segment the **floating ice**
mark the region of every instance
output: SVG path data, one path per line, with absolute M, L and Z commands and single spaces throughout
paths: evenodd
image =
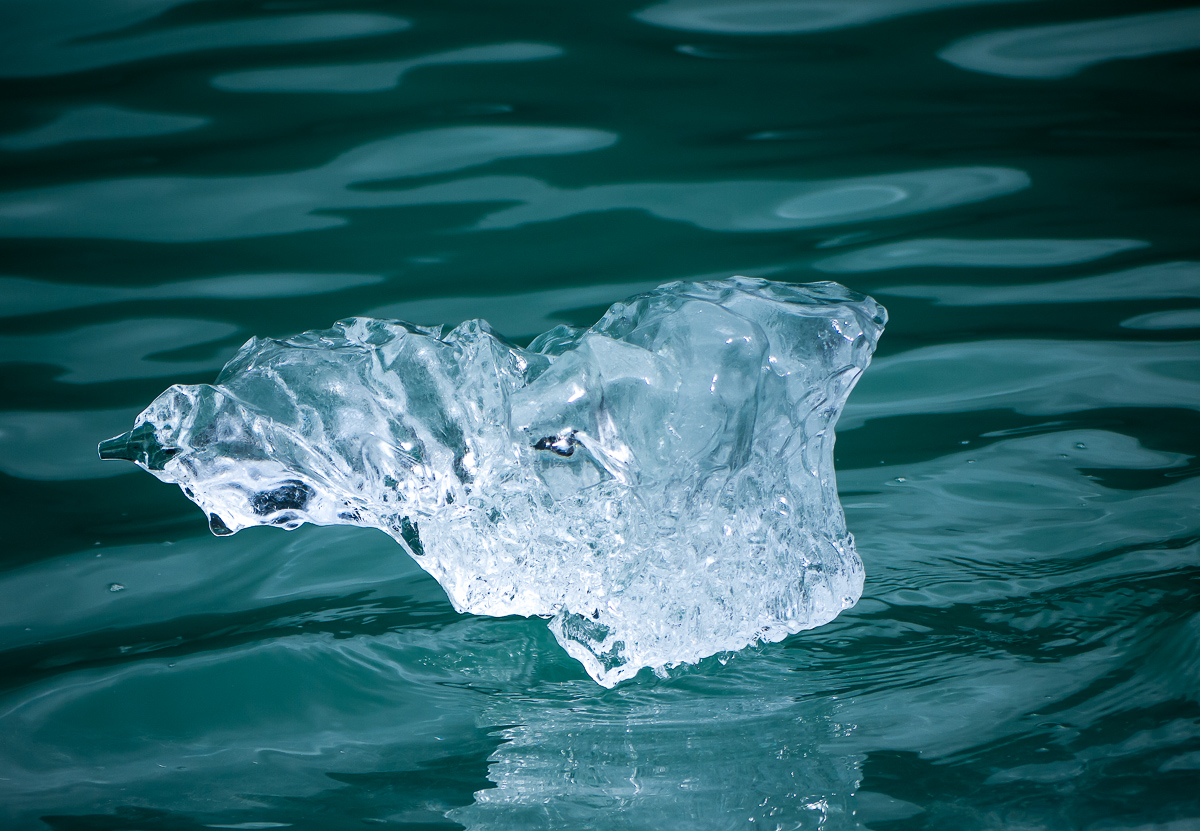
M 482 321 L 467 321 L 449 332 L 396 321 L 355 318 L 285 340 L 250 339 L 212 385 L 170 387 L 137 418 L 133 431 L 100 444 L 102 457 L 131 459 L 164 481 L 174 482 L 209 515 L 210 529 L 221 536 L 251 525 L 347 524 L 379 528 L 395 538 L 444 588 L 456 609 L 481 615 L 548 616 L 555 636 L 601 685 L 611 686 L 649 666 L 657 671 L 821 625 L 858 600 L 864 573 L 838 501 L 832 459 L 834 424 L 848 394 L 867 365 L 887 317 L 883 307 L 832 282 L 795 286 L 741 277 L 722 281 L 670 284 L 615 305 L 589 330 L 557 326 L 523 349 L 507 344 Z

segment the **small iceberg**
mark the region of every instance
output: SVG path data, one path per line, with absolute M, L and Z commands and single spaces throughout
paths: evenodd
M 833 282 L 793 285 L 736 277 L 722 281 L 672 283 L 614 305 L 591 329 L 556 326 L 523 349 L 510 344 L 479 319 L 447 331 L 398 321 L 357 318 L 283 340 L 252 338 L 223 369 L 214 385 L 172 386 L 137 417 L 132 431 L 99 444 L 102 458 L 131 460 L 164 481 L 175 483 L 205 511 L 212 532 L 222 536 L 252 525 L 344 524 L 378 528 L 391 536 L 440 583 L 459 612 L 548 617 L 555 637 L 595 680 L 608 688 L 646 667 L 659 671 L 822 625 L 859 600 L 864 573 L 837 496 L 833 464 L 834 426 L 848 395 L 868 363 L 887 319 L 884 307 Z

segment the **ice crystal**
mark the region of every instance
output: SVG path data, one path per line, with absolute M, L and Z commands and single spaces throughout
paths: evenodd
M 881 306 L 834 283 L 790 285 L 738 277 L 720 281 L 672 283 L 615 305 L 589 330 L 557 326 L 523 349 L 506 342 L 481 320 L 468 321 L 449 331 L 390 320 L 355 318 L 284 340 L 251 338 L 211 385 L 172 386 L 143 411 L 130 432 L 101 444 L 101 456 L 133 460 L 163 481 L 176 483 L 207 513 L 212 531 L 222 536 L 252 525 L 347 524 L 378 528 L 389 534 L 442 585 L 457 610 L 476 614 L 546 616 L 557 639 L 599 683 L 609 687 L 649 666 L 656 671 L 822 625 L 859 599 L 864 571 L 838 501 L 833 466 L 834 424 L 852 387 L 865 369 L 887 317 Z

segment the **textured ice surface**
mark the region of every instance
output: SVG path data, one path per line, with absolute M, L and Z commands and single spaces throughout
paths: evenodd
M 887 317 L 883 307 L 832 282 L 798 286 L 744 278 L 672 284 L 615 305 L 589 330 L 557 326 L 522 350 L 504 341 L 483 321 L 467 321 L 449 332 L 396 321 L 356 318 L 283 340 L 252 338 L 226 366 L 214 385 L 172 386 L 139 415 L 131 432 L 101 444 L 102 457 L 131 459 L 164 481 L 177 483 L 207 513 L 213 533 L 227 534 L 252 525 L 348 524 L 379 528 L 395 538 L 444 588 L 456 609 L 480 615 L 546 615 L 557 640 L 603 685 L 610 686 L 648 666 L 660 670 L 824 624 L 859 599 L 864 574 L 837 497 L 832 457 L 833 427 L 847 396 L 868 362 Z

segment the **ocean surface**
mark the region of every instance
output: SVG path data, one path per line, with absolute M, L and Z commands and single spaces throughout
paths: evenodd
M 189 831 L 196 829 L 773 829 L 1186 831 L 1200 826 L 1200 5 L 1141 0 L 683 0 L 589 3 L 483 0 L 4 0 L 0 19 L 0 828 Z M 480 316 L 520 344 L 557 323 L 592 324 L 610 303 L 667 281 L 738 274 L 796 283 L 833 279 L 888 306 L 891 324 L 839 423 L 837 454 L 839 492 L 868 573 L 863 598 L 832 625 L 605 691 L 557 646 L 542 620 L 457 615 L 436 583 L 382 533 L 352 528 L 252 529 L 217 539 L 184 495 L 128 464 L 99 461 L 95 450 L 171 383 L 206 383 L 249 336 L 285 336 L 356 314 L 449 324 Z

